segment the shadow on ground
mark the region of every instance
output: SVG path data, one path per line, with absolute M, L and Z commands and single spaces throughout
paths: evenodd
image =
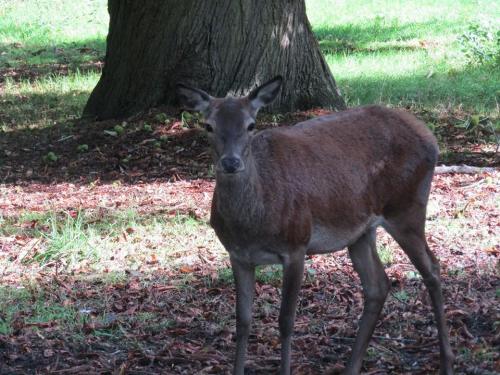
M 0 183 L 24 185 L 35 183 L 48 184 L 66 182 L 85 184 L 92 182 L 115 182 L 132 183 L 158 180 L 173 181 L 184 179 L 212 178 L 211 157 L 206 137 L 195 120 L 183 121 L 180 112 L 167 108 L 156 108 L 147 113 L 125 121 L 114 120 L 102 122 L 84 123 L 77 120 L 65 121 L 61 124 L 42 128 L 10 130 L 0 136 Z M 442 155 L 441 163 L 498 166 L 500 162 L 494 146 L 494 135 L 488 118 L 473 131 L 457 127 L 467 121 L 468 114 L 458 114 L 458 118 L 447 116 L 437 119 L 435 114 L 417 110 L 416 114 L 430 124 L 440 140 Z M 279 124 L 270 116 L 262 118 L 260 128 L 293 124 L 315 115 L 315 111 L 287 115 L 279 119 Z M 85 94 L 70 94 L 62 96 L 45 97 L 43 102 L 51 101 L 56 102 L 77 100 Z M 377 85 L 376 81 L 364 81 L 363 85 Z M 484 139 L 491 139 L 489 145 L 484 143 Z M 26 100 L 36 100 L 32 97 Z
M 152 114 L 147 114 L 134 121 L 112 121 L 89 123 L 82 123 L 78 121 L 67 122 L 63 125 L 35 129 L 15 130 L 4 133 L 0 139 L 0 182 L 7 183 L 27 184 L 31 182 L 46 183 L 69 182 L 79 183 L 120 181 L 124 182 L 149 181 L 157 179 L 205 178 L 209 173 L 209 156 L 206 139 L 202 131 L 194 126 L 173 119 L 181 116 L 169 117 L 168 123 L 155 120 L 161 113 L 162 119 L 167 118 L 164 112 L 157 110 Z

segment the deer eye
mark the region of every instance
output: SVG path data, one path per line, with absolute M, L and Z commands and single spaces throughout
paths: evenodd
M 206 123 L 204 123 L 203 126 L 207 132 L 213 132 L 213 128 L 210 124 Z
M 252 123 L 248 125 L 247 129 L 249 132 L 254 130 L 255 128 L 255 123 Z

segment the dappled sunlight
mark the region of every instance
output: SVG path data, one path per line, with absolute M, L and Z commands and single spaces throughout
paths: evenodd
M 209 255 L 214 264 L 227 257 L 207 223 L 209 214 L 213 184 L 201 180 L 172 183 L 147 183 L 134 185 L 106 184 L 79 186 L 68 184 L 19 188 L 15 190 L 0 186 L 0 241 L 3 251 L 0 261 L 3 265 L 3 282 L 16 281 L 24 274 L 54 269 L 58 272 L 82 273 L 124 270 L 151 271 L 151 267 L 170 268 L 193 267 Z M 429 242 L 432 249 L 443 261 L 443 271 L 472 268 L 488 273 L 495 272 L 490 260 L 497 255 L 498 220 L 493 213 L 500 208 L 494 197 L 500 181 L 498 173 L 488 175 L 462 176 L 436 175 L 429 204 L 428 223 Z M 413 266 L 391 238 L 384 234 L 379 240 L 389 274 L 412 270 Z
M 47 45 L 44 41 L 27 45 L 24 45 L 17 42 L 13 43 L 0 43 L 0 50 L 8 51 L 0 55 L 0 72 L 2 76 L 11 72 L 16 72 L 20 77 L 29 76 L 31 72 L 42 72 L 49 73 L 57 70 L 59 66 L 68 66 L 74 69 L 85 66 L 85 64 L 103 60 L 105 48 L 105 38 L 100 39 L 87 39 L 55 45 Z
M 81 72 L 77 70 L 64 75 L 50 73 L 42 77 L 31 80 L 27 79 L 17 82 L 12 78 L 7 78 L 0 88 L 0 99 L 4 110 L 0 115 L 0 131 L 6 132 L 30 129 L 39 129 L 52 126 L 79 118 L 83 107 L 91 90 L 97 82 L 101 73 L 97 71 Z
M 381 46 L 391 45 L 391 43 L 413 43 L 416 41 L 434 41 L 435 39 L 442 40 L 445 38 L 450 41 L 453 37 L 449 35 L 443 35 L 443 30 L 447 30 L 453 25 L 439 20 L 433 20 L 423 23 L 400 24 L 396 22 L 371 20 L 362 19 L 363 24 L 343 24 L 335 26 L 321 26 L 314 29 L 314 32 L 324 53 L 332 52 L 367 51 L 372 50 L 375 43 Z M 328 48 L 330 44 L 335 45 L 335 42 L 339 43 L 339 49 Z M 345 48 L 341 47 L 344 42 Z
M 0 187 L 0 232 L 2 283 L 15 283 L 25 275 L 54 270 L 59 273 L 80 274 L 99 272 L 134 271 L 161 269 L 177 269 L 182 266 L 189 266 L 203 259 L 212 259 L 212 262 L 226 255 L 207 223 L 213 185 L 200 181 L 191 182 L 142 184 L 133 186 L 107 185 L 80 187 L 65 184 L 38 189 L 19 189 L 12 195 Z
M 82 109 L 98 79 L 102 68 L 109 17 L 107 13 L 106 1 L 98 0 L 89 2 L 49 1 L 4 2 L 0 8 L 0 76 L 0 101 L 2 108 L 0 112 L 0 133 L 15 130 L 43 128 L 61 124 L 80 117 Z

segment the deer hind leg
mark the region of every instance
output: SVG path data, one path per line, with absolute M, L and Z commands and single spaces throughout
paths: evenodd
M 350 360 L 344 374 L 359 374 L 361 369 L 363 359 L 370 339 L 374 330 L 389 290 L 389 281 L 376 251 L 376 228 L 371 228 L 349 248 L 349 253 L 354 268 L 359 275 L 362 284 L 364 295 L 364 307 Z
M 425 205 L 421 205 L 415 204 L 411 209 L 390 219 L 386 220 L 385 228 L 401 247 L 408 256 L 422 277 L 431 299 L 438 331 L 440 351 L 440 374 L 448 375 L 453 374 L 453 368 L 454 356 L 450 345 L 443 304 L 443 298 L 440 277 L 440 268 L 438 260 L 430 250 L 425 237 Z

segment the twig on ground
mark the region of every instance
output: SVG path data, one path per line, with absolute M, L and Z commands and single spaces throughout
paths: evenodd
M 446 166 L 442 165 L 436 167 L 434 173 L 437 174 L 446 174 L 450 173 L 467 174 L 472 174 L 491 173 L 497 171 L 497 169 L 492 167 L 478 167 L 463 165 Z
M 413 339 L 398 338 L 381 336 L 373 335 L 372 338 L 382 340 L 391 341 L 395 341 L 405 343 L 415 343 L 418 341 Z M 331 339 L 354 342 L 355 338 L 350 337 L 330 336 Z

